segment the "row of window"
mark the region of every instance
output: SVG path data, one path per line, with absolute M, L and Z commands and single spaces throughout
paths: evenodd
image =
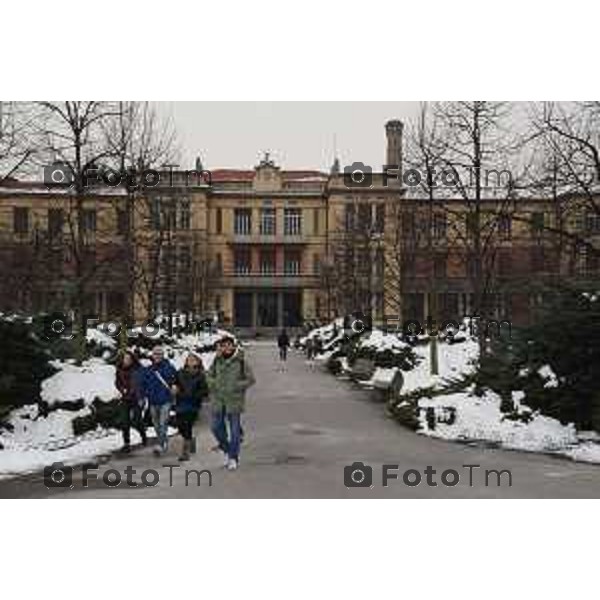
M 437 310 L 437 317 L 444 319 L 459 319 L 463 315 L 472 314 L 472 309 L 474 302 L 474 295 L 467 293 L 446 292 L 437 294 L 435 299 Z M 421 292 L 406 293 L 402 295 L 403 316 L 404 322 L 411 320 L 417 320 L 422 322 L 425 318 L 425 298 L 426 294 Z M 497 317 L 503 314 L 503 301 L 499 294 L 490 297 L 490 303 L 497 313 Z M 431 308 L 427 312 L 431 314 Z
M 166 198 L 157 197 L 152 199 L 150 206 L 150 225 L 153 230 L 161 230 L 190 229 L 191 225 L 191 215 L 189 198 L 182 199 Z
M 556 254 L 547 251 L 541 246 L 530 247 L 529 262 L 529 269 L 533 274 L 543 272 L 556 273 L 560 270 Z M 597 275 L 600 271 L 600 257 L 594 252 L 590 251 L 588 247 L 582 246 L 573 257 L 572 272 L 578 275 Z M 515 272 L 515 265 L 514 258 L 511 252 L 500 250 L 497 256 L 495 269 L 498 276 L 503 277 L 512 277 Z M 445 279 L 448 275 L 447 269 L 448 259 L 446 254 L 438 254 L 433 257 L 432 264 L 434 277 L 438 279 Z M 404 264 L 405 275 L 409 276 L 416 276 L 416 262 L 413 256 L 406 258 Z M 471 278 L 476 277 L 476 261 L 470 256 L 466 261 L 466 277 Z M 484 271 L 488 267 L 483 266 Z
M 47 214 L 47 221 L 48 233 L 50 237 L 56 237 L 62 235 L 66 219 L 64 210 L 59 208 L 49 208 Z M 28 207 L 14 207 L 13 212 L 13 227 L 14 233 L 22 235 L 27 234 L 30 230 L 30 212 Z M 83 231 L 87 233 L 94 233 L 97 229 L 97 211 L 94 209 L 83 209 L 81 217 L 81 226 Z M 124 235 L 129 229 L 129 216 L 126 210 L 116 209 L 117 234 Z
M 189 200 L 167 201 L 157 198 L 152 201 L 150 209 L 150 225 L 152 229 L 159 230 L 188 229 L 192 226 Z M 345 224 L 346 231 L 367 230 L 373 233 L 380 233 L 384 232 L 385 204 L 346 205 Z M 303 214 L 301 208 L 284 208 L 283 234 L 293 236 L 302 234 L 303 224 Z M 600 234 L 600 215 L 589 212 L 571 219 L 573 230 Z M 234 235 L 250 235 L 252 231 L 252 208 L 235 208 L 234 213 Z M 259 235 L 272 236 L 277 234 L 277 222 L 275 208 L 261 208 L 259 218 Z M 13 207 L 13 229 L 15 234 L 27 234 L 30 229 L 30 207 Z M 65 210 L 51 207 L 48 211 L 48 233 L 52 236 L 62 233 L 65 221 Z M 413 236 L 420 232 L 425 234 L 426 224 L 422 221 L 417 223 L 417 217 L 413 212 L 403 216 L 403 232 L 405 236 Z M 446 239 L 448 223 L 446 214 L 437 212 L 432 216 L 431 233 L 434 239 Z M 497 219 L 497 233 L 500 239 L 510 239 L 512 235 L 512 219 L 510 215 L 500 215 Z M 84 209 L 82 213 L 82 229 L 91 233 L 97 230 L 97 213 L 95 209 Z M 124 235 L 130 230 L 130 216 L 127 210 L 116 208 L 117 234 Z M 533 234 L 541 234 L 545 225 L 545 212 L 532 212 L 529 219 L 530 229 Z M 467 236 L 473 236 L 477 229 L 477 214 L 469 213 L 465 215 Z M 216 233 L 222 233 L 222 209 L 216 209 Z M 314 209 L 313 218 L 313 231 L 319 233 L 319 209 Z
M 187 272 L 191 269 L 192 261 L 192 254 L 190 246 L 182 246 L 166 245 L 161 248 L 157 248 L 150 251 L 150 264 L 155 264 L 164 271 L 170 271 L 171 273 L 180 272 Z
M 302 234 L 303 216 L 302 209 L 298 208 L 284 208 L 283 231 L 284 235 L 295 236 Z M 236 208 L 234 211 L 234 235 L 250 235 L 253 231 L 252 221 L 253 217 L 253 212 L 251 208 Z M 275 208 L 266 207 L 260 209 L 259 222 L 259 231 L 260 235 L 269 236 L 277 235 L 277 225 L 276 212 Z M 217 208 L 217 215 L 216 219 L 217 233 L 222 233 L 222 217 L 221 210 Z M 314 215 L 314 231 L 319 232 L 319 214 L 318 209 L 315 209 Z
M 384 274 L 385 262 L 383 248 L 377 248 L 372 254 L 371 250 L 349 246 L 344 249 L 343 257 L 340 257 L 342 268 L 347 268 L 355 271 L 357 275 L 366 276 L 374 275 L 381 278 Z
M 189 229 L 191 225 L 191 216 L 189 202 L 182 201 L 176 202 L 166 202 L 156 198 L 150 205 L 150 225 L 153 230 Z M 284 213 L 283 231 L 285 235 L 293 236 L 302 234 L 303 217 L 301 208 L 285 208 Z M 252 210 L 247 208 L 234 209 L 234 234 L 239 235 L 250 235 L 252 231 Z M 276 213 L 274 208 L 262 208 L 260 215 L 259 229 L 261 235 L 269 236 L 276 235 L 277 231 Z M 13 224 L 14 232 L 18 234 L 27 234 L 30 229 L 30 212 L 28 207 L 14 207 Z M 62 232 L 65 220 L 65 214 L 63 209 L 48 209 L 48 230 L 50 235 L 58 235 Z M 95 209 L 84 209 L 82 216 L 82 228 L 87 232 L 95 232 L 97 227 L 97 214 Z M 122 209 L 116 209 L 117 234 L 124 235 L 130 230 L 130 222 L 129 213 Z M 217 233 L 222 233 L 222 209 L 216 209 L 216 227 Z M 316 234 L 319 230 L 319 211 L 315 208 L 314 217 L 314 230 Z
M 345 228 L 347 232 L 354 231 L 373 233 L 383 233 L 385 222 L 385 205 L 381 203 L 375 204 L 362 203 L 357 205 L 353 204 L 347 204 L 345 208 Z
M 149 259 L 150 264 L 160 272 L 164 273 L 167 272 L 184 274 L 189 272 L 192 266 L 192 249 L 188 246 L 165 246 L 159 249 L 158 248 L 150 250 Z M 65 267 L 73 262 L 72 248 L 66 244 L 57 248 L 51 249 L 44 254 L 44 263 L 50 272 L 54 273 L 62 271 Z M 97 261 L 97 254 L 94 245 L 86 245 L 81 258 L 81 262 L 89 268 L 95 266 Z
M 417 215 L 410 213 L 403 216 L 403 232 L 405 236 L 425 235 L 427 231 L 427 224 L 426 220 L 417 221 Z M 589 233 L 600 233 L 600 215 L 588 213 L 587 215 L 580 215 L 579 220 L 575 221 L 573 226 L 574 230 L 584 230 Z M 447 215 L 443 213 L 433 213 L 431 225 L 431 234 L 433 239 L 445 239 L 447 235 L 448 223 Z M 499 215 L 495 220 L 497 234 L 500 240 L 509 240 L 512 236 L 512 219 L 510 215 Z M 538 235 L 543 232 L 546 222 L 546 214 L 542 212 L 533 212 L 528 215 L 531 234 Z M 466 233 L 468 237 L 473 237 L 477 230 L 477 214 L 468 212 L 465 216 Z M 481 219 L 485 219 L 485 215 L 482 215 Z
M 161 203 L 160 199 L 155 199 L 150 205 L 150 225 L 154 230 L 167 229 L 189 229 L 191 225 L 191 216 L 189 202 L 183 201 L 171 204 Z M 48 234 L 52 237 L 62 234 L 66 219 L 64 210 L 60 208 L 50 208 L 47 213 L 48 229 Z M 29 207 L 13 207 L 13 229 L 16 234 L 27 234 L 30 229 L 30 212 Z M 83 231 L 87 233 L 93 233 L 97 231 L 97 211 L 93 209 L 83 209 L 82 213 L 81 224 Z M 130 229 L 130 216 L 128 210 L 116 208 L 116 227 L 118 235 L 126 235 Z
M 250 249 L 241 248 L 234 251 L 234 273 L 237 275 L 249 275 L 253 273 L 252 264 L 252 255 Z M 302 259 L 301 252 L 297 250 L 285 250 L 283 265 L 284 275 L 293 276 L 300 275 L 302 271 Z M 260 275 L 275 275 L 277 270 L 276 255 L 273 250 L 261 250 L 259 257 L 258 271 Z M 319 274 L 321 267 L 320 258 L 317 254 L 313 256 L 313 271 L 315 275 Z M 219 272 L 221 269 L 221 258 L 219 254 L 217 261 Z

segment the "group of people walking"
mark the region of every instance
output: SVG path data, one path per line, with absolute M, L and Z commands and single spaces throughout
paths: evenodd
M 188 353 L 183 367 L 177 370 L 165 356 L 161 347 L 155 347 L 151 354 L 151 364 L 147 367 L 142 366 L 133 352 L 127 351 L 122 356 L 116 369 L 116 386 L 121 395 L 122 428 L 124 445 L 123 450 L 128 453 L 131 448 L 130 432 L 132 428 L 139 431 L 143 445 L 147 445 L 145 414 L 147 409 L 157 436 L 157 447 L 153 450 L 156 457 L 168 451 L 168 429 L 171 410 L 175 410 L 175 424 L 183 440 L 182 451 L 178 459 L 184 461 L 189 460 L 191 454 L 196 452 L 196 441 L 193 430 L 203 403 L 209 399 L 211 404 L 211 429 L 217 443 L 215 448 L 223 453 L 226 467 L 231 470 L 237 470 L 243 433 L 241 417 L 245 409 L 245 397 L 247 389 L 253 385 L 255 381 L 251 368 L 232 337 L 227 336 L 218 341 L 216 356 L 207 372 L 204 368 L 201 358 L 192 352 Z

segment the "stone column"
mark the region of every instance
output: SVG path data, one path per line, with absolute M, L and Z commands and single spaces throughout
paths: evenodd
M 252 328 L 257 328 L 258 326 L 259 321 L 258 316 L 258 293 L 253 291 L 252 296 Z
M 283 292 L 277 292 L 277 326 L 281 329 L 284 325 L 284 297 Z

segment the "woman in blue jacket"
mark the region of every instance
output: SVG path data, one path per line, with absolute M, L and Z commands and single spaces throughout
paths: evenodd
M 152 362 L 150 366 L 145 369 L 143 380 L 143 395 L 147 398 L 152 421 L 157 435 L 159 447 L 154 450 L 154 454 L 158 456 L 168 450 L 168 424 L 169 410 L 173 403 L 174 396 L 177 390 L 175 385 L 177 373 L 171 362 L 164 358 L 164 353 L 161 347 L 155 347 L 152 351 L 151 358 Z

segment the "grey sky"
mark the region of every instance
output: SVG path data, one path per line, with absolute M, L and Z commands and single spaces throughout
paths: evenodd
M 174 119 L 182 150 L 182 167 L 193 167 L 195 155 L 201 154 L 205 168 L 213 169 L 221 167 L 240 168 L 251 168 L 256 165 L 263 151 L 270 151 L 275 161 L 284 168 L 304 168 L 329 169 L 334 156 L 334 138 L 342 165 L 357 160 L 368 164 L 382 166 L 385 154 L 385 136 L 384 125 L 387 120 L 398 118 L 405 121 L 418 111 L 418 102 L 169 102 L 160 104 L 162 109 Z

